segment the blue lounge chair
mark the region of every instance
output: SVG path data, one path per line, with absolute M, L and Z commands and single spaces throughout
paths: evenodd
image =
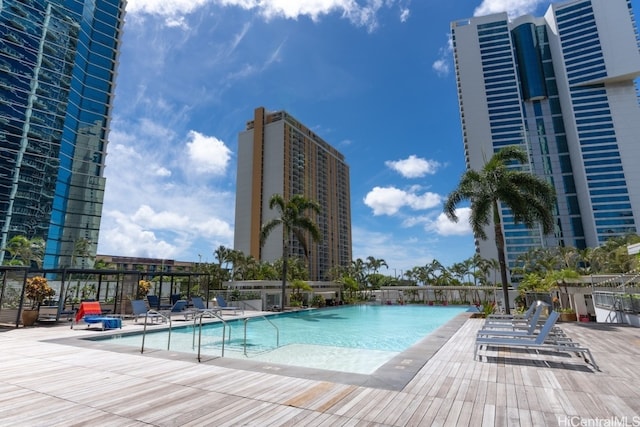
M 184 320 L 188 320 L 189 318 L 194 319 L 196 312 L 195 310 L 191 310 L 187 308 L 187 300 L 178 300 L 171 308 L 170 310 L 162 310 L 160 313 L 168 317 L 174 315 L 180 315 L 184 316 Z
M 156 295 L 147 295 L 147 302 L 149 303 L 149 307 L 152 309 L 157 310 L 167 310 L 171 309 L 173 304 L 161 304 L 160 299 L 160 297 Z
M 476 360 L 479 348 L 483 346 L 488 347 L 519 348 L 534 350 L 569 352 L 581 353 L 586 363 L 591 363 L 596 370 L 600 370 L 599 369 L 589 349 L 569 340 L 553 340 L 549 341 L 551 332 L 560 314 L 554 311 L 549 316 L 540 333 L 534 336 L 526 336 L 498 337 L 478 336 L 476 340 L 474 354 L 474 360 Z
M 219 307 L 211 308 L 207 308 L 202 298 L 200 297 L 192 297 L 191 300 L 194 309 L 199 313 L 203 313 L 220 314 L 221 310 Z
M 217 295 L 216 298 L 217 303 L 218 307 L 222 310 L 226 310 L 233 311 L 235 316 L 239 310 L 243 313 L 241 314 L 245 313 L 243 309 L 239 307 L 229 306 L 222 295 Z
M 137 322 L 139 318 L 143 318 L 152 322 L 166 322 L 166 318 L 157 312 L 148 309 L 144 300 L 131 300 L 132 309 L 132 313 L 134 317 L 135 322 Z

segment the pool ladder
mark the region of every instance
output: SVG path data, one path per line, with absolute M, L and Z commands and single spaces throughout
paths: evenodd
M 202 321 L 203 317 L 216 318 L 220 320 L 223 324 L 222 343 L 221 357 L 224 357 L 225 343 L 225 338 L 227 326 L 227 323 L 220 315 L 215 312 L 211 310 L 205 310 L 194 317 L 194 327 L 193 332 L 192 347 L 195 348 L 195 341 L 196 323 L 198 323 L 198 349 L 197 354 L 198 362 L 201 362 L 201 345 L 202 325 Z M 229 328 L 229 341 L 231 338 L 231 328 Z
M 247 350 L 247 324 L 250 319 L 251 318 L 244 318 L 244 338 L 243 343 L 244 351 L 244 355 L 248 357 Z M 279 331 L 278 327 L 265 316 L 258 316 L 261 318 L 267 321 L 276 331 L 276 348 L 280 347 L 279 346 Z
M 171 317 L 157 311 L 153 310 L 149 310 L 145 315 L 145 319 L 143 332 L 141 348 L 140 352 L 143 353 L 144 351 L 145 340 L 146 334 L 149 315 L 158 316 L 162 317 L 166 322 L 167 320 L 169 324 L 168 337 L 167 350 L 171 349 L 170 348 L 171 332 L 172 326 L 172 322 Z
M 196 325 L 198 330 L 197 357 L 198 361 L 201 362 L 202 324 L 203 317 L 216 318 L 220 320 L 223 325 L 221 357 L 224 357 L 225 345 L 225 339 L 227 327 L 227 322 L 218 314 L 211 310 L 206 310 L 194 316 L 194 322 L 192 346 L 195 350 Z M 168 320 L 169 326 L 168 333 L 167 350 L 170 350 L 172 322 L 171 317 L 156 311 L 150 310 L 145 317 L 145 321 L 142 339 L 142 343 L 140 352 L 143 353 L 147 328 L 147 320 L 149 314 L 162 316 L 164 320 Z M 252 318 L 243 318 L 244 328 L 243 351 L 245 356 L 248 356 L 247 351 L 247 327 L 248 321 Z M 274 323 L 265 316 L 258 316 L 268 322 L 276 330 L 276 348 L 279 348 L 279 329 Z M 231 328 L 229 328 L 229 335 L 227 339 L 229 342 L 231 339 Z
M 227 323 L 221 316 L 214 312 L 207 311 L 200 314 L 197 318 L 200 320 L 198 330 L 198 361 L 201 362 L 201 343 L 202 321 L 202 317 L 206 315 L 217 318 L 223 323 L 222 346 L 221 353 L 221 357 L 224 357 L 226 331 Z M 253 318 L 244 318 L 243 321 L 244 325 L 243 350 L 244 355 L 248 357 L 247 350 L 247 327 L 248 321 Z M 257 316 L 267 321 L 276 331 L 276 348 L 279 348 L 279 331 L 278 327 L 265 316 Z M 231 329 L 229 326 L 229 331 L 227 341 L 231 341 Z M 193 347 L 195 348 L 195 329 L 194 327 Z M 198 320 L 194 319 L 194 323 Z

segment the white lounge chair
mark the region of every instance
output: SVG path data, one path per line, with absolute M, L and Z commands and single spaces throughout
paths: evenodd
M 543 301 L 538 300 L 531 304 L 530 306 L 524 313 L 520 314 L 507 315 L 503 314 L 495 314 L 491 315 L 486 318 L 485 325 L 494 324 L 520 324 L 524 323 L 529 324 L 532 317 L 536 312 L 536 311 L 542 307 L 549 307 L 551 306 Z
M 515 335 L 526 336 L 533 336 L 537 328 L 543 325 L 539 325 L 539 320 L 543 309 L 543 305 L 539 305 L 531 317 L 527 322 L 520 324 L 509 323 L 505 322 L 499 323 L 485 323 L 483 329 L 479 330 L 477 334 L 479 336 L 494 335 L 500 335 L 511 336 Z
M 509 337 L 496 337 L 482 336 L 476 338 L 474 354 L 474 360 L 476 360 L 478 351 L 481 346 L 491 347 L 520 348 L 536 350 L 551 350 L 565 352 L 572 352 L 581 354 L 586 362 L 592 364 L 597 371 L 599 369 L 589 349 L 569 340 L 561 340 L 550 342 L 547 341 L 553 328 L 560 314 L 554 311 L 551 312 L 540 333 L 534 336 L 525 336 L 519 337 L 515 336 Z

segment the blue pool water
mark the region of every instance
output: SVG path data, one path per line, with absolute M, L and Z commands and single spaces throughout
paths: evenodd
M 407 305 L 403 306 L 357 305 L 318 310 L 301 311 L 270 316 L 268 321 L 261 317 L 249 319 L 246 323 L 246 347 L 245 342 L 245 321 L 235 320 L 227 322 L 224 356 L 299 366 L 359 373 L 370 373 L 459 314 L 468 310 L 468 307 L 451 306 L 443 307 Z M 201 355 L 222 355 L 222 323 L 216 323 L 203 326 L 201 341 Z M 199 340 L 193 326 L 172 329 L 170 351 L 197 352 L 192 345 Z M 145 341 L 145 348 L 167 349 L 167 332 L 148 332 Z M 111 339 L 114 343 L 122 345 L 141 346 L 142 335 L 116 335 Z

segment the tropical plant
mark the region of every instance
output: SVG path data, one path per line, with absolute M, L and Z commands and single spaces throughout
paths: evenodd
M 16 265 L 31 266 L 32 262 L 36 264 L 38 268 L 42 267 L 44 256 L 45 241 L 41 237 L 36 237 L 29 239 L 22 235 L 17 235 L 10 239 L 2 250 L 7 251 L 12 258 L 5 264 Z
M 309 235 L 314 241 L 318 241 L 322 238 L 319 229 L 309 214 L 320 214 L 320 207 L 317 202 L 310 200 L 299 194 L 293 196 L 287 201 L 279 194 L 273 194 L 269 201 L 269 209 L 277 209 L 278 215 L 261 226 L 260 241 L 263 246 L 268 237 L 276 227 L 282 226 L 283 237 L 282 244 L 283 262 L 282 281 L 281 310 L 284 310 L 286 294 L 287 271 L 289 254 L 290 243 L 295 237 L 303 249 L 305 257 L 308 257 L 308 252 L 305 233 Z
M 501 204 L 510 209 L 515 222 L 521 222 L 531 228 L 537 223 L 541 225 L 544 234 L 549 234 L 553 229 L 553 210 L 555 199 L 555 191 L 552 185 L 530 173 L 516 169 L 510 165 L 515 161 L 525 165 L 528 160 L 527 154 L 515 146 L 508 146 L 495 153 L 485 164 L 480 171 L 470 169 L 464 172 L 456 189 L 449 194 L 444 205 L 444 212 L 451 221 L 458 222 L 456 208 L 463 200 L 470 200 L 471 206 L 470 225 L 476 237 L 484 240 L 488 239 L 484 228 L 493 223 L 495 240 L 500 268 L 505 312 L 510 314 L 508 288 L 507 269 L 505 255 L 505 245 L 500 208 Z
M 137 289 L 136 298 L 137 299 L 144 299 L 152 288 L 152 282 L 147 280 L 139 280 Z
M 311 304 L 314 308 L 315 307 L 321 308 L 326 306 L 326 299 L 321 295 L 314 295 L 312 299 Z
M 28 277 L 25 290 L 25 295 L 32 303 L 32 308 L 35 309 L 39 307 L 45 299 L 51 297 L 55 295 L 55 291 L 48 283 L 47 279 L 41 276 L 36 276 L 29 279 Z
M 302 303 L 304 298 L 303 292 L 310 292 L 314 290 L 308 283 L 304 281 L 299 279 L 294 279 L 291 284 L 292 291 L 291 300 L 297 302 Z

